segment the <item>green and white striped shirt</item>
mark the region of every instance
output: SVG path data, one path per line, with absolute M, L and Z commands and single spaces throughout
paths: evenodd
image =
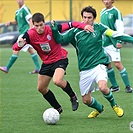
M 107 26 L 111 29 L 115 31 L 117 30 L 118 31 L 122 33 L 124 33 L 124 28 L 123 23 L 122 16 L 119 10 L 114 6 L 110 9 L 108 9 L 104 8 L 101 12 L 100 15 L 100 19 L 101 23 Z M 119 41 L 117 40 L 116 40 L 110 37 L 106 36 L 103 38 L 103 46 L 105 47 L 110 45 L 115 44 Z
M 106 26 L 102 24 L 94 23 L 94 32 L 87 32 L 84 30 L 79 29 L 75 28 L 70 29 L 69 31 L 64 34 L 60 34 L 58 31 L 58 28 L 56 22 L 54 27 L 52 27 L 51 25 L 54 38 L 55 39 L 57 43 L 62 43 L 69 42 L 75 47 L 78 59 L 78 66 L 80 71 L 88 70 L 93 68 L 97 66 L 99 64 L 103 64 L 107 65 L 110 62 L 108 57 L 104 52 L 104 50 L 102 46 L 102 35 L 104 34 L 108 36 L 112 37 L 116 39 L 133 43 L 133 37 L 131 37 L 123 33 L 123 34 L 120 33 L 116 31 L 114 31 L 110 29 Z
M 28 21 L 32 16 L 30 10 L 27 6 L 23 5 L 21 8 L 16 11 L 15 16 L 15 20 L 17 21 L 19 29 L 19 33 L 22 34 L 24 34 L 29 28 L 29 21 Z

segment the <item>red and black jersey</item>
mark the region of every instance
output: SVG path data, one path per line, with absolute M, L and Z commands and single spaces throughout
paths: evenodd
M 27 32 L 29 36 L 30 41 L 29 45 L 30 43 L 37 52 L 40 57 L 45 64 L 50 64 L 55 62 L 61 59 L 63 59 L 67 57 L 67 51 L 61 47 L 61 45 L 56 43 L 52 35 L 52 31 L 50 27 L 49 26 L 45 26 L 44 33 L 40 35 L 38 34 L 34 28 L 30 30 Z
M 35 29 L 35 28 L 30 29 L 26 32 L 22 38 L 25 38 L 26 40 L 25 46 L 26 44 L 30 44 L 37 52 L 44 64 L 50 64 L 55 62 L 59 60 L 67 58 L 67 56 L 68 52 L 64 49 L 62 48 L 60 44 L 57 44 L 52 35 L 52 31 L 50 27 L 51 26 L 45 25 L 44 28 L 44 33 L 42 34 L 38 34 Z M 60 30 L 61 31 L 67 30 L 73 27 L 84 28 L 85 25 L 78 22 L 72 22 L 73 25 L 70 25 L 70 23 L 68 23 L 61 25 Z M 19 48 L 17 43 L 15 43 L 12 48 L 14 49 L 12 50 L 19 50 L 23 48 Z

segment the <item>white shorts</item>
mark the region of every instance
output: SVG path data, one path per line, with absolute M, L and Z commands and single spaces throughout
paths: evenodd
M 21 51 L 26 52 L 27 52 L 27 51 L 29 48 L 33 48 L 30 44 L 26 44 L 21 50 Z
M 80 74 L 80 79 L 79 83 L 81 95 L 84 96 L 86 94 L 88 94 L 88 92 L 92 92 L 95 88 L 95 83 L 97 83 L 101 80 L 105 80 L 107 83 L 108 78 L 106 70 L 106 66 L 102 65 L 99 65 L 94 68 L 90 70 L 81 71 Z
M 27 51 L 30 47 L 33 48 L 30 44 L 26 44 L 20 51 L 27 52 Z M 21 37 L 25 34 L 21 34 L 18 38 L 17 42 Z
M 109 57 L 111 61 L 111 62 L 116 61 L 121 61 L 120 53 L 120 49 L 115 48 L 113 45 L 109 45 L 111 46 L 103 47 L 105 52 Z

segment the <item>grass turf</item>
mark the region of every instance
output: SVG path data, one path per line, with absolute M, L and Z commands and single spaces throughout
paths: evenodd
M 80 94 L 78 80 L 79 82 L 79 77 L 77 65 L 77 59 L 74 48 L 70 48 L 66 47 L 69 52 L 69 65 L 67 70 L 67 74 L 65 77 L 71 84 L 75 91 L 78 95 L 79 101 L 79 108 L 77 111 L 73 112 L 71 108 L 71 104 L 70 103 L 69 98 L 61 89 L 57 87 L 51 82 L 49 87 L 55 94 L 58 100 L 63 108 L 63 112 L 57 125 L 46 125 L 42 119 L 42 115 L 45 109 L 51 107 L 43 98 L 41 94 L 37 90 L 37 75 L 31 75 L 27 73 L 34 69 L 34 65 L 32 61 L 28 52 L 21 52 L 18 59 L 10 70 L 8 74 L 0 72 L 0 132 L 3 133 L 47 133 L 108 133 L 118 133 L 116 132 L 123 133 L 130 133 L 129 124 L 133 119 L 133 99 L 132 94 L 127 94 L 125 91 L 125 87 L 119 74 L 115 68 L 117 80 L 120 86 L 121 90 L 117 93 L 113 93 L 116 101 L 124 110 L 125 114 L 122 118 L 118 118 L 114 112 L 105 98 L 103 98 L 102 94 L 98 91 L 92 94 L 96 99 L 104 105 L 105 111 L 98 117 L 94 119 L 88 119 L 87 116 L 93 109 L 89 108 L 83 104 L 81 98 Z M 129 78 L 132 86 L 133 86 L 133 52 L 132 48 L 123 48 L 121 51 L 122 57 L 122 61 L 127 70 L 129 74 Z M 2 48 L 0 51 L 0 65 L 6 65 L 12 53 L 11 48 Z

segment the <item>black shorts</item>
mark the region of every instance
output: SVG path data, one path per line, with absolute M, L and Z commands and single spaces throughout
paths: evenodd
M 54 63 L 50 64 L 45 64 L 43 63 L 39 72 L 40 75 L 46 75 L 52 77 L 53 77 L 54 73 L 56 68 L 61 68 L 65 70 L 66 70 L 66 68 L 68 64 L 68 58 L 64 59 L 62 59 Z

